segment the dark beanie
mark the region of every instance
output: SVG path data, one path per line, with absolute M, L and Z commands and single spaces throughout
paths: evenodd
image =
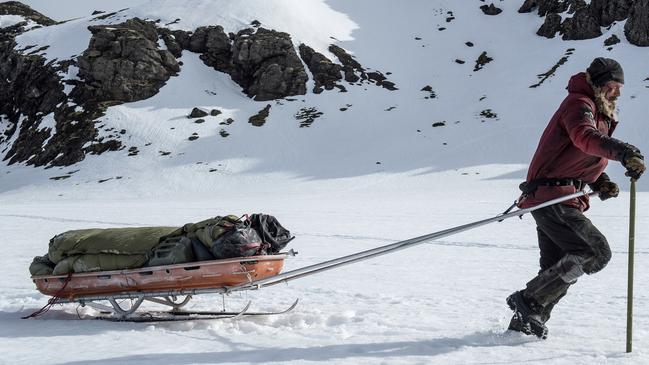
M 587 71 L 590 76 L 591 80 L 595 86 L 600 87 L 604 85 L 609 81 L 616 81 L 624 84 L 624 74 L 621 65 L 616 61 L 610 58 L 598 57 L 593 60 Z

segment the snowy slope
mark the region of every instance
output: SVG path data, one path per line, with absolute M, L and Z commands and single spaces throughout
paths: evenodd
M 400 90 L 390 91 L 370 85 L 348 87 L 348 92 L 308 93 L 291 101 L 256 102 L 247 98 L 230 78 L 204 65 L 195 53 L 183 52 L 181 73 L 150 99 L 110 108 L 102 120 L 107 129 L 126 130 L 126 150 L 89 157 L 72 167 L 43 169 L 21 166 L 0 166 L 0 226 L 7 255 L 0 274 L 0 364 L 172 364 L 199 363 L 466 364 L 472 363 L 639 364 L 649 361 L 649 319 L 641 310 L 648 305 L 646 237 L 648 185 L 640 180 L 637 243 L 635 353 L 624 355 L 626 249 L 628 193 L 612 201 L 594 202 L 590 217 L 610 241 L 615 255 L 608 268 L 596 276 L 582 278 L 553 314 L 547 342 L 504 333 L 510 314 L 503 299 L 535 274 L 538 259 L 532 218 L 503 222 L 406 251 L 257 292 L 227 298 L 235 309 L 251 298 L 256 309 L 279 309 L 300 297 L 301 303 L 293 313 L 273 318 L 142 325 L 78 321 L 74 306 L 56 307 L 43 320 L 18 320 L 47 302 L 36 292 L 26 270 L 33 257 L 45 253 L 49 238 L 62 231 L 81 228 L 179 224 L 219 214 L 263 211 L 274 215 L 299 237 L 290 245 L 301 253 L 286 262 L 290 269 L 498 214 L 514 200 L 541 132 L 562 97 L 569 76 L 586 68 L 592 57 L 607 56 L 620 60 L 626 72 L 617 137 L 649 150 L 644 122 L 648 93 L 645 49 L 628 45 L 619 22 L 598 39 L 573 42 L 543 39 L 534 34 L 542 22 L 535 14 L 518 14 L 519 1 L 498 2 L 504 13 L 492 17 L 481 14 L 479 1 L 370 1 L 209 1 L 59 2 L 25 1 L 56 20 L 82 17 L 62 24 L 30 31 L 17 39 L 22 44 L 50 45 L 45 57 L 64 59 L 83 52 L 90 37 L 87 25 L 122 21 L 133 16 L 160 20 L 182 30 L 218 23 L 233 32 L 259 19 L 263 26 L 291 33 L 296 46 L 300 40 L 323 52 L 331 41 L 353 53 L 362 65 L 386 72 Z M 200 125 L 185 117 L 195 105 L 224 112 Z M 571 48 L 575 50 L 566 63 L 538 88 L 529 88 Z M 325 113 L 306 129 L 294 115 L 307 106 Z M 273 109 L 263 127 L 249 125 L 248 118 L 270 103 Z M 117 11 L 126 7 L 115 19 L 92 21 L 91 10 Z M 197 308 L 208 309 L 221 305 L 217 295 L 197 299 Z M 608 172 L 628 190 L 620 164 L 612 162 Z M 475 60 L 484 51 L 495 60 L 474 72 Z M 615 33 L 623 42 L 606 52 L 602 40 Z M 498 118 L 483 118 L 480 113 L 491 108 Z M 126 156 L 131 145 L 139 149 L 138 156 Z M 437 97 L 422 90 L 430 84 Z M 77 351 L 80 343 L 94 352 Z M 195 132 L 200 139 L 187 140 Z

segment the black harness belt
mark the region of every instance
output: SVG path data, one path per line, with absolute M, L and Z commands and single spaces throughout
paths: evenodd
M 584 188 L 586 184 L 581 180 L 573 178 L 543 178 L 521 183 L 519 186 L 520 189 L 525 195 L 530 194 L 535 192 L 539 186 L 567 186 L 571 185 L 575 186 L 577 192 Z

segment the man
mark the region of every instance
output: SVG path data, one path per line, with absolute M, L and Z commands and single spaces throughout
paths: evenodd
M 626 175 L 637 181 L 645 170 L 644 158 L 636 147 L 610 137 L 617 124 L 616 101 L 624 82 L 623 71 L 619 63 L 614 60 L 602 57 L 594 59 L 586 71 L 572 76 L 567 87 L 569 93 L 546 127 L 529 168 L 527 179 L 521 186 L 523 193 L 517 205 L 521 208 L 528 208 L 553 199 L 580 191 L 588 185 L 604 200 L 618 195 L 620 188 L 603 172 L 609 160 L 620 161 L 627 170 Z M 537 276 L 528 282 L 525 289 L 515 292 L 507 298 L 507 303 L 514 313 L 508 329 L 547 338 L 546 323 L 554 306 L 566 293 L 568 288 L 583 274 L 593 274 L 603 269 L 611 258 L 611 252 L 607 240 L 583 213 L 589 206 L 588 195 L 531 212 L 537 225 L 541 270 Z

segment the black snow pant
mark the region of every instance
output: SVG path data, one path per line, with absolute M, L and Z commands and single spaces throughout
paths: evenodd
M 524 297 L 540 307 L 542 320 L 547 321 L 553 308 L 566 293 L 570 285 L 574 284 L 581 275 L 595 273 L 603 269 L 612 257 L 609 245 L 605 237 L 579 209 L 561 204 L 557 204 L 531 212 L 537 224 L 537 229 L 540 252 L 540 265 L 541 269 L 538 275 L 528 283 L 524 292 Z

